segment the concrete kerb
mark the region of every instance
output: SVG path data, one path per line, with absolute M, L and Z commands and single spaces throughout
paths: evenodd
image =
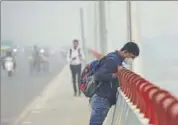
M 56 85 L 56 80 L 58 79 L 62 80 L 66 77 L 64 77 L 66 72 L 67 72 L 68 68 L 69 67 L 65 66 L 64 67 L 60 73 L 50 82 L 48 83 L 50 84 L 46 85 L 42 92 L 41 92 L 39 96 L 35 97 L 33 101 L 28 105 L 27 106 L 15 121 L 13 124 L 14 125 L 19 125 L 27 116 L 28 118 L 29 113 L 34 109 L 38 109 L 44 107 L 45 103 L 49 98 L 55 94 L 54 92 L 56 91 L 54 91 L 60 84 L 60 83 L 59 81 Z

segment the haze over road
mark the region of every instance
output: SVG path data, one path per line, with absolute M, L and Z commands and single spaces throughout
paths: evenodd
M 65 63 L 65 61 L 61 55 L 59 55 L 51 57 L 50 62 L 50 72 L 48 73 L 41 73 L 35 76 L 30 76 L 29 73 L 27 58 L 24 54 L 21 54 L 17 56 L 17 70 L 15 74 L 12 78 L 8 78 L 6 72 L 2 71 L 1 86 L 1 125 L 10 125 L 20 114 L 30 102 L 32 102 L 35 97 L 38 96 L 45 86 L 50 81 L 60 72 L 63 67 Z

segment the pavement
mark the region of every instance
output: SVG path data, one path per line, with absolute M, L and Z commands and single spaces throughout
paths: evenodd
M 49 83 L 48 84 L 37 98 L 35 98 L 33 102 L 24 110 L 20 116 L 13 125 L 85 125 L 89 124 L 89 120 L 90 110 L 88 99 L 82 95 L 83 96 L 74 97 L 73 94 L 73 90 L 72 88 L 70 72 L 68 67 L 65 67 L 56 78 L 55 78 Z
M 12 125 L 12 124 L 19 116 L 23 111 L 33 100 L 37 95 L 38 97 L 40 93 L 49 82 L 57 75 L 58 75 L 63 68 L 66 62 L 60 54 L 57 54 L 57 59 L 55 55 L 50 58 L 50 71 L 46 73 L 43 73 L 35 74 L 31 76 L 29 73 L 29 68 L 27 58 L 27 56 L 22 53 L 21 53 L 17 55 L 17 69 L 15 73 L 12 78 L 8 78 L 7 76 L 7 72 L 6 72 L 2 70 L 1 73 L 1 88 L 0 86 L 1 92 L 1 112 L 0 110 L 1 116 L 1 120 L 0 124 L 3 125 Z

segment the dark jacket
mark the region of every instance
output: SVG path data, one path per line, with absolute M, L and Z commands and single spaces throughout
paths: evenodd
M 99 82 L 102 82 L 102 84 L 98 90 L 96 91 L 96 95 L 97 94 L 102 97 L 107 98 L 110 102 L 111 104 L 115 104 L 116 102 L 116 97 L 118 85 L 118 80 L 117 78 L 113 78 L 112 74 L 117 72 L 117 66 L 122 65 L 123 60 L 120 56 L 118 52 L 114 52 L 111 54 L 115 54 L 117 58 L 118 59 L 115 59 L 107 57 L 106 58 L 101 61 L 103 62 L 101 62 L 99 67 L 95 73 L 95 80 Z

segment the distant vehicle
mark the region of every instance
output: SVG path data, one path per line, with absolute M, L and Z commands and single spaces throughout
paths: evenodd
M 32 56 L 28 56 L 28 61 L 30 68 L 30 74 L 34 73 L 32 72 L 38 72 L 36 73 L 43 72 L 48 72 L 49 70 L 49 59 L 50 55 L 48 49 L 44 48 L 38 48 L 38 50 L 36 54 L 32 54 Z
M 4 66 L 3 67 L 5 68 L 3 69 L 7 71 L 8 77 L 12 77 L 13 74 L 15 70 L 15 64 L 14 63 L 16 62 L 14 62 L 12 57 L 6 57 L 4 60 Z
M 41 70 L 45 71 L 45 72 L 49 71 L 49 52 L 47 50 L 43 49 L 41 49 L 40 52 L 40 64 Z

